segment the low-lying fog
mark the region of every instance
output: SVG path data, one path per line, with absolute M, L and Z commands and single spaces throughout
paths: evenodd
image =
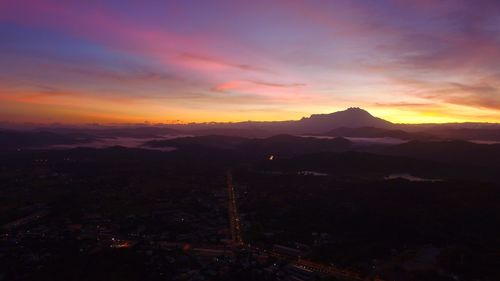
M 145 138 L 123 137 L 101 138 L 98 140 L 86 143 L 75 144 L 67 145 L 54 145 L 49 148 L 56 149 L 67 149 L 80 147 L 99 148 L 105 148 L 109 147 L 118 146 L 129 148 L 142 148 L 155 150 L 166 151 L 172 151 L 177 148 L 171 147 L 154 147 L 144 146 L 144 143 L 154 140 L 163 139 L 173 139 L 187 136 L 171 135 L 165 135 L 160 137 L 154 138 Z

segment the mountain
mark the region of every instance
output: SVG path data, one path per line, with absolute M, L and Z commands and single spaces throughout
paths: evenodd
M 106 126 L 106 125 L 87 127 L 72 127 L 68 126 L 42 127 L 34 128 L 39 131 L 46 131 L 64 134 L 85 134 L 97 137 L 105 137 L 103 138 L 115 137 L 153 138 L 165 135 L 177 135 L 181 134 L 194 135 L 220 135 L 246 137 L 269 137 L 278 134 L 321 134 L 334 129 L 343 127 L 348 128 L 371 127 L 388 129 L 395 127 L 391 122 L 375 117 L 365 110 L 353 107 L 345 110 L 326 114 L 314 114 L 308 117 L 304 117 L 299 120 L 277 121 L 255 121 L 235 122 L 217 123 L 213 122 L 207 123 L 174 124 L 166 125 L 154 125 L 142 126 L 138 125 Z
M 203 135 L 205 136 L 182 137 L 171 139 L 161 140 L 163 139 L 148 141 L 144 143 L 144 147 L 157 147 L 155 148 L 164 147 L 189 148 L 196 147 L 216 148 L 221 149 L 231 149 L 249 140 L 243 137 L 230 136 L 218 135 Z
M 391 122 L 373 116 L 368 112 L 359 108 L 352 107 L 345 110 L 327 114 L 314 114 L 309 117 L 304 117 L 299 120 L 277 121 L 251 121 L 231 123 L 206 123 L 175 125 L 176 129 L 183 131 L 188 134 L 198 135 L 204 132 L 209 132 L 221 135 L 241 136 L 252 137 L 267 137 L 278 134 L 320 134 L 341 127 L 353 128 L 364 127 L 391 128 L 394 126 Z
M 202 136 L 210 135 L 231 136 L 241 137 L 254 138 L 260 138 L 273 136 L 273 132 L 266 130 L 256 128 L 254 129 L 248 128 L 250 129 L 232 128 L 220 128 L 210 128 L 206 129 L 194 130 L 189 131 L 189 135 Z
M 355 107 L 353 107 L 346 110 L 327 114 L 314 114 L 307 118 L 302 118 L 298 123 L 299 129 L 303 131 L 316 132 L 323 132 L 342 127 L 352 128 L 365 127 L 388 128 L 392 127 L 392 123 L 383 119 L 375 117 L 368 112 L 362 109 Z
M 500 141 L 500 129 L 490 128 L 443 128 L 435 127 L 427 130 L 426 132 L 443 138 L 450 139 L 472 140 L 475 141 Z
M 213 135 L 205 136 L 187 137 L 165 140 L 157 140 L 145 142 L 144 147 L 174 147 L 182 149 L 228 149 L 234 151 L 230 153 L 240 153 L 249 157 L 262 157 L 272 155 L 279 157 L 287 157 L 316 152 L 334 152 L 350 150 L 352 142 L 343 138 L 325 139 L 310 137 L 301 137 L 283 134 L 267 138 L 245 138 L 230 136 L 221 136 Z
M 375 148 L 372 152 L 379 154 L 402 156 L 420 159 L 427 159 L 457 164 L 464 164 L 472 166 L 481 166 L 498 167 L 500 164 L 500 144 L 478 144 L 462 140 L 444 141 L 427 141 L 413 140 L 409 142 L 389 147 L 385 147 Z
M 273 155 L 276 157 L 287 157 L 316 152 L 324 152 L 345 151 L 350 149 L 352 145 L 352 142 L 344 138 L 322 139 L 311 137 L 300 137 L 284 134 L 262 139 L 252 139 L 242 144 L 242 145 L 238 148 L 251 154 Z
M 37 128 L 38 131 L 45 131 L 60 134 L 77 136 L 76 135 L 92 136 L 98 138 L 114 138 L 118 137 L 139 138 L 155 138 L 167 135 L 175 135 L 179 134 L 179 131 L 168 127 L 160 126 L 98 126 L 94 127 L 47 127 Z
M 302 135 L 313 135 L 372 138 L 389 137 L 408 140 L 420 139 L 450 139 L 492 141 L 500 141 L 500 124 L 486 123 L 427 124 L 395 124 L 383 119 L 374 116 L 365 110 L 357 107 L 352 107 L 345 110 L 326 114 L 314 114 L 299 120 L 275 121 L 252 121 L 219 123 L 215 122 L 205 123 L 141 125 L 112 125 L 80 126 L 54 126 L 33 128 L 33 130 L 51 132 L 59 134 L 82 137 L 109 138 L 123 137 L 134 138 L 160 138 L 164 136 L 183 135 L 191 135 L 195 136 L 214 135 L 253 138 L 266 138 L 279 134 Z
M 88 142 L 92 140 L 91 138 L 86 138 L 78 137 L 67 135 L 57 134 L 52 132 L 40 131 L 36 132 L 28 131 L 30 132 L 24 131 L 6 130 L 0 129 L 0 150 L 11 150 L 25 148 L 43 147 L 47 146 L 56 145 L 67 145 L 84 143 Z
M 345 137 L 373 138 L 380 138 L 387 137 L 400 139 L 404 140 L 425 139 L 429 139 L 433 137 L 432 135 L 426 133 L 414 132 L 407 132 L 402 130 L 394 129 L 388 129 L 372 127 L 366 127 L 352 128 L 342 127 L 327 132 L 322 134 L 322 135 L 326 136 Z

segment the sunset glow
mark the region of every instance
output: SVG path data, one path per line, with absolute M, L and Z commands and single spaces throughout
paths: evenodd
M 0 121 L 16 122 L 105 123 L 156 122 L 160 123 L 262 120 L 291 120 L 317 113 L 329 113 L 352 106 L 364 107 L 376 116 L 397 123 L 500 122 L 500 1 L 421 1 L 417 0 L 365 1 L 152 1 L 147 4 L 143 1 L 0 1 Z

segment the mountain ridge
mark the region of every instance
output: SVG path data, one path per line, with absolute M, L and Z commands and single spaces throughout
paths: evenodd
M 38 126 L 23 131 L 45 131 L 65 134 L 80 135 L 87 135 L 101 137 L 160 137 L 164 135 L 192 135 L 196 136 L 209 135 L 221 135 L 260 138 L 268 137 L 279 134 L 330 136 L 359 137 L 390 137 L 404 139 L 427 139 L 432 138 L 451 139 L 486 140 L 500 141 L 500 124 L 491 124 L 463 123 L 464 128 L 457 124 L 397 124 L 372 115 L 367 111 L 358 107 L 351 107 L 345 110 L 323 114 L 314 114 L 297 120 L 279 121 L 253 121 L 218 123 L 214 122 L 208 123 L 173 124 L 152 124 L 113 126 L 100 125 L 88 126 L 67 126 L 61 125 L 44 127 Z

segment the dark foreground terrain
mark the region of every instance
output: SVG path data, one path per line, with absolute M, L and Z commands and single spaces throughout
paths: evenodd
M 409 140 L 402 144 L 360 145 L 346 138 L 324 139 L 280 135 L 262 139 L 227 136 L 184 137 L 151 141 L 138 148 L 17 149 L 13 141 L 0 157 L 0 280 L 500 280 L 500 198 L 498 145 L 476 144 L 464 141 Z M 75 140 L 57 138 L 57 143 L 85 142 L 91 137 Z M 155 150 L 170 147 L 169 151 Z

